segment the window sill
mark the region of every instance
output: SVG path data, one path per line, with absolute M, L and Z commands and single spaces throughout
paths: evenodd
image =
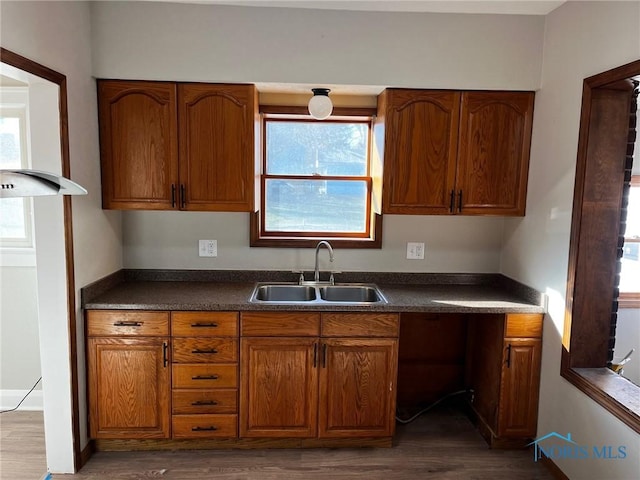
M 319 241 L 324 240 L 329 241 L 334 248 L 363 249 L 382 249 L 382 216 L 376 214 L 374 238 L 354 238 L 338 237 L 298 238 L 270 237 L 260 237 L 259 212 L 253 212 L 250 216 L 250 246 L 255 247 L 290 248 L 315 248 Z
M 562 370 L 562 376 L 635 431 L 640 434 L 640 386 L 606 368 L 568 368 Z

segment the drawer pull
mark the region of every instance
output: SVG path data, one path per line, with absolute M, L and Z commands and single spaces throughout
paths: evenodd
M 118 321 L 113 324 L 114 326 L 119 327 L 138 327 L 142 326 L 142 322 L 128 321 Z
M 193 328 L 214 328 L 218 327 L 218 324 L 213 322 L 209 323 L 192 323 L 191 326 Z
M 200 375 L 196 376 L 191 376 L 192 380 L 216 380 L 219 378 L 218 375 Z
M 193 354 L 216 354 L 219 352 L 215 349 L 205 350 L 201 350 L 197 349 L 190 352 Z
M 212 401 L 196 401 L 191 403 L 192 406 L 213 406 L 218 405 L 218 402 L 216 401 L 210 400 Z
M 192 427 L 192 429 L 191 430 L 195 432 L 200 431 L 215 431 L 219 429 L 215 426 L 211 426 L 205 427 L 195 426 L 197 427 Z

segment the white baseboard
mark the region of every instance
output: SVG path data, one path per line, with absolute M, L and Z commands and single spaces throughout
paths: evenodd
M 4 411 L 15 408 L 28 392 L 28 390 L 0 390 L 0 410 Z M 41 389 L 38 389 L 31 392 L 17 410 L 28 411 L 43 411 L 43 393 Z

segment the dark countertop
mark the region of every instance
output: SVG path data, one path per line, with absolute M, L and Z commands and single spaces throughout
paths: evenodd
M 227 273 L 221 277 L 190 272 L 182 275 L 174 275 L 165 271 L 145 271 L 123 270 L 82 289 L 83 309 L 185 310 L 245 310 L 282 311 L 301 310 L 330 311 L 481 313 L 544 313 L 544 296 L 538 292 L 501 275 L 491 274 L 460 275 L 412 274 L 380 274 L 344 275 L 342 281 L 376 283 L 389 303 L 359 306 L 334 304 L 282 304 L 250 303 L 249 298 L 256 283 L 244 272 L 240 276 L 242 281 L 234 281 L 234 276 Z M 256 272 L 261 281 L 285 281 L 272 273 L 265 279 L 265 272 Z M 291 280 L 289 272 L 286 280 Z

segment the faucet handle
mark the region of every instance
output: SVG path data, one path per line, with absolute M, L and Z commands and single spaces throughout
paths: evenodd
M 298 281 L 299 285 L 302 285 L 304 282 L 305 281 L 304 276 L 304 271 L 302 270 L 292 270 L 292 273 L 299 274 L 299 278 Z
M 334 273 L 335 274 L 339 274 L 343 272 L 335 270 L 330 272 L 330 276 L 329 281 L 330 285 L 334 285 L 335 283 Z

